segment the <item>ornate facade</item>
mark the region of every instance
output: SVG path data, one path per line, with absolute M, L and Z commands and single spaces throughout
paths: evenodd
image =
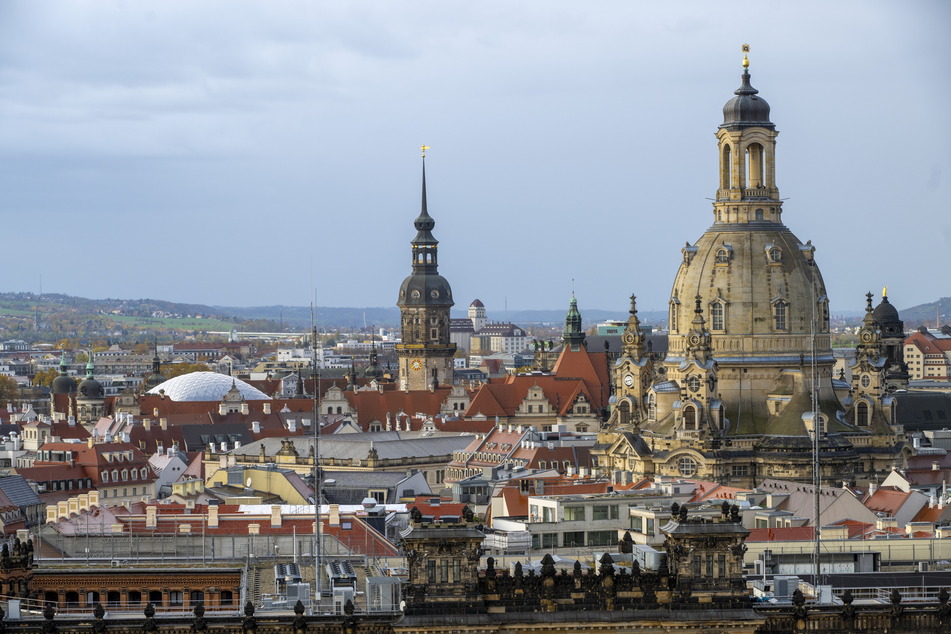
M 402 283 L 397 304 L 401 311 L 401 343 L 395 346 L 399 362 L 400 387 L 405 390 L 421 390 L 452 383 L 453 361 L 457 346 L 450 341 L 450 310 L 454 303 L 450 286 L 447 280 L 438 274 L 437 251 L 438 242 L 431 233 L 436 223 L 428 213 L 424 162 L 423 168 L 421 213 L 413 222 L 418 233 L 412 242 L 412 273 Z
M 860 385 L 852 387 L 834 378 L 829 322 L 828 300 L 811 241 L 801 242 L 782 222 L 783 205 L 776 180 L 776 132 L 768 104 L 751 85 L 746 56 L 740 87 L 723 108 L 724 119 L 716 134 L 720 181 L 713 207 L 713 223 L 695 243 L 686 243 L 670 296 L 668 355 L 656 363 L 646 351 L 633 303 L 614 377 L 615 401 L 611 419 L 596 451 L 601 472 L 617 471 L 702 478 L 749 487 L 766 477 L 812 480 L 812 433 L 819 433 L 824 477 L 834 480 L 865 480 L 906 460 L 904 436 L 895 422 L 888 393 L 906 384 L 908 373 L 900 362 L 901 322 L 891 305 L 869 310 L 865 331 L 870 340 L 860 348 Z

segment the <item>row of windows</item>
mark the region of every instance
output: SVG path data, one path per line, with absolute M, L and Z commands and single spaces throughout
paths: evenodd
M 767 264 L 777 264 L 782 262 L 782 250 L 778 247 L 770 247 L 765 251 Z M 732 259 L 732 249 L 724 247 L 718 249 L 716 255 L 716 263 L 719 265 L 728 265 Z
M 124 468 L 121 472 L 115 469 L 111 471 L 111 477 L 109 471 L 103 471 L 101 474 L 101 479 L 102 483 L 113 482 L 127 481 L 129 479 L 130 471 Z M 148 469 L 144 467 L 138 471 L 135 469 L 131 469 L 131 479 L 148 479 Z
M 144 593 L 134 590 L 129 590 L 127 596 L 126 606 L 144 605 L 146 596 L 148 602 L 159 606 L 163 606 L 163 593 L 159 590 L 154 590 Z M 106 592 L 106 604 L 103 606 L 116 608 L 122 606 L 122 597 L 120 592 L 115 590 Z M 173 590 L 168 592 L 168 605 L 175 606 L 182 606 L 186 595 L 183 591 Z M 63 595 L 67 607 L 78 607 L 80 603 L 80 593 L 75 591 L 67 591 Z M 195 605 L 205 600 L 205 593 L 199 589 L 188 592 L 189 605 Z M 93 605 L 101 602 L 101 594 L 97 591 L 89 591 L 84 594 L 85 605 Z M 233 591 L 223 590 L 219 594 L 219 605 L 234 605 Z M 45 591 L 44 596 L 44 602 L 56 604 L 59 602 L 59 593 L 55 591 Z
M 569 531 L 562 533 L 545 533 L 532 535 L 532 546 L 534 550 L 564 547 L 574 547 L 587 546 L 591 547 L 616 545 L 618 541 L 618 535 L 616 530 L 605 530 L 603 531 Z
M 788 317 L 790 303 L 780 298 L 772 304 L 772 312 L 773 330 L 778 331 L 787 331 L 789 327 Z M 710 305 L 711 325 L 711 330 L 721 331 L 726 329 L 726 315 L 725 306 L 722 301 L 715 301 Z M 669 321 L 671 331 L 678 331 L 677 308 L 677 302 L 672 302 Z M 823 302 L 820 311 L 820 319 L 823 329 L 828 322 L 828 307 Z

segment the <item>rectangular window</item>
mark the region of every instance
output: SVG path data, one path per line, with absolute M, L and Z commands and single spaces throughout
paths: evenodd
M 439 562 L 440 578 L 440 583 L 448 583 L 449 561 L 444 559 Z
M 574 507 L 564 507 L 564 521 L 585 521 L 585 508 L 582 506 L 576 506 Z
M 546 533 L 542 535 L 542 547 L 546 549 L 557 548 L 558 546 L 558 533 Z
M 640 516 L 631 516 L 631 529 L 636 532 L 643 532 L 643 518 Z
M 543 522 L 553 522 L 553 509 L 550 507 L 543 507 Z
M 618 540 L 616 531 L 606 530 L 608 531 L 592 531 L 588 532 L 588 546 L 609 546 L 617 544 Z
M 436 564 L 435 560 L 428 560 L 427 563 L 427 573 L 428 583 L 436 583 Z
M 655 520 L 652 518 L 647 518 L 647 527 L 646 534 L 651 535 L 655 535 Z
M 604 505 L 602 506 L 597 506 L 593 507 L 593 519 L 596 520 L 618 519 L 618 505 Z
M 582 531 L 572 531 L 563 533 L 563 543 L 564 547 L 570 547 L 585 546 L 585 533 Z
M 537 550 L 541 548 L 541 536 L 538 534 L 532 534 L 532 549 Z
M 462 579 L 461 574 L 461 562 L 457 559 L 453 561 L 453 576 L 450 581 L 455 583 L 459 583 Z
M 713 554 L 706 554 L 706 574 L 707 578 L 713 578 L 714 574 L 713 565 Z
M 701 555 L 694 555 L 693 560 L 693 576 L 696 578 L 700 578 L 701 574 Z
M 718 557 L 718 576 L 721 578 L 726 578 L 727 574 L 726 563 L 726 559 L 725 555 L 721 554 Z

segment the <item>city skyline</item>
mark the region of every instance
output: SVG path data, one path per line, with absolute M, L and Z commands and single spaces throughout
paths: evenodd
M 625 311 L 632 292 L 643 310 L 664 310 L 684 241 L 694 242 L 710 224 L 717 167 L 715 132 L 740 76 L 740 44 L 749 42 L 752 83 L 770 104 L 778 131 L 777 183 L 784 200 L 784 222 L 801 241 L 812 240 L 835 312 L 861 310 L 865 292 L 888 285 L 893 304 L 903 309 L 948 294 L 931 280 L 951 242 L 948 208 L 951 126 L 939 105 L 949 100 L 949 44 L 942 38 L 951 10 L 940 2 L 803 4 L 763 3 L 743 21 L 724 4 L 689 2 L 662 8 L 642 3 L 479 3 L 203 3 L 65 4 L 12 2 L 0 6 L 0 184 L 7 221 L 7 253 L 22 266 L 1 290 L 58 292 L 89 297 L 149 297 L 214 305 L 308 305 L 349 306 L 395 306 L 400 280 L 408 274 L 412 222 L 419 210 L 419 145 L 432 145 L 427 161 L 429 206 L 440 245 L 440 271 L 451 283 L 459 310 L 478 296 L 492 311 L 565 308 L 573 289 L 584 308 Z

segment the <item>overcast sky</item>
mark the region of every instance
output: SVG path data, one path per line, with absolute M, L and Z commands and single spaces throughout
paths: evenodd
M 750 43 L 752 84 L 770 104 L 778 131 L 777 180 L 784 202 L 784 222 L 802 241 L 813 240 L 834 310 L 861 310 L 865 292 L 888 284 L 891 301 L 901 309 L 951 294 L 948 260 L 951 249 L 951 3 L 918 1 L 795 2 L 476 1 L 79 1 L 0 1 L 0 206 L 3 216 L 4 291 L 59 292 L 90 297 L 152 298 L 221 305 L 310 304 L 337 306 L 390 306 L 409 267 L 409 244 L 419 206 L 420 144 L 432 146 L 427 159 L 429 207 L 440 244 L 440 271 L 453 286 L 458 309 L 481 297 L 492 319 L 508 309 L 566 308 L 573 285 L 581 307 L 624 310 L 633 292 L 644 310 L 665 309 L 685 241 L 694 242 L 712 222 L 711 201 L 717 185 L 716 131 L 724 105 L 740 82 L 741 43 Z

